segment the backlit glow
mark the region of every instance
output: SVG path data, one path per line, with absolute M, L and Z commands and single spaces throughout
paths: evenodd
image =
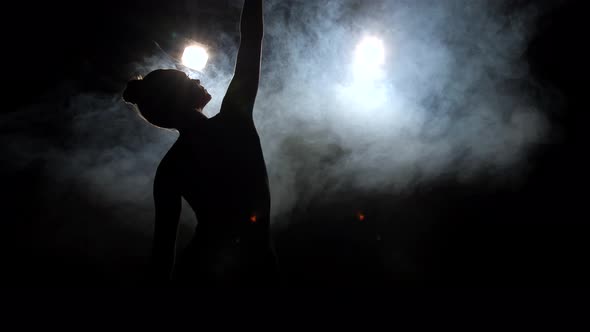
M 203 47 L 199 45 L 192 45 L 185 48 L 182 58 L 182 62 L 185 66 L 194 70 L 201 71 L 204 69 L 208 61 L 209 57 L 207 50 Z
M 383 73 L 383 68 L 386 58 L 385 48 L 382 40 L 373 36 L 366 37 L 360 41 L 360 43 L 356 46 L 354 60 L 354 70 L 355 78 L 362 81 L 379 79 Z

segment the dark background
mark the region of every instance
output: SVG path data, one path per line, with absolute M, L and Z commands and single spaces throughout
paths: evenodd
M 590 251 L 587 211 L 586 132 L 587 108 L 583 98 L 588 55 L 583 45 L 587 29 L 582 1 L 548 1 L 555 5 L 536 22 L 535 35 L 525 55 L 537 80 L 555 93 L 559 99 L 546 115 L 560 129 L 558 138 L 539 147 L 529 157 L 532 166 L 519 189 L 501 189 L 482 178 L 467 185 L 444 179 L 406 195 L 365 194 L 345 192 L 301 209 L 296 208 L 290 217 L 299 221 L 274 232 L 274 240 L 286 285 L 355 286 L 439 285 L 474 286 L 584 286 L 590 275 L 586 260 Z M 18 112 L 29 105 L 66 98 L 69 92 L 56 93 L 53 87 L 69 81 L 79 91 L 122 91 L 126 66 L 134 59 L 126 50 L 151 47 L 149 40 L 169 26 L 179 25 L 195 18 L 181 12 L 175 2 L 137 1 L 86 1 L 77 3 L 19 3 L 3 11 L 4 49 L 8 55 L 3 72 L 6 105 L 2 110 L 4 116 Z M 60 226 L 36 211 L 36 204 L 43 199 L 36 190 L 51 174 L 43 170 L 43 160 L 16 167 L 3 159 L 0 177 L 2 200 L 1 261 L 3 266 L 0 278 L 8 284 L 43 285 L 139 285 L 146 260 L 144 256 L 123 255 L 98 269 L 94 258 L 85 250 L 88 240 L 100 235 L 86 233 L 83 223 L 67 246 L 51 242 Z M 93 207 L 92 193 L 79 193 L 78 199 L 54 208 L 73 211 L 91 209 L 108 217 L 109 212 Z M 113 241 L 113 249 L 128 252 L 140 235 L 121 231 Z M 343 210 L 352 201 L 361 203 L 368 219 L 360 223 Z M 65 136 L 64 132 L 46 131 L 38 126 L 36 134 L 53 139 Z M 224 24 L 236 24 L 234 11 L 230 17 L 206 28 L 215 29 Z M 203 8 L 215 8 L 215 1 L 199 1 Z M 394 227 L 383 227 L 383 219 L 397 220 Z M 331 230 L 335 224 L 342 225 L 336 233 Z M 37 50 L 51 50 L 39 57 Z

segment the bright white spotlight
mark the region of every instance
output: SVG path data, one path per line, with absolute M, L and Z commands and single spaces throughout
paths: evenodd
M 205 48 L 199 45 L 192 45 L 185 48 L 182 58 L 182 63 L 187 67 L 196 70 L 200 71 L 204 69 L 207 63 L 209 56 Z
M 354 61 L 354 72 L 357 79 L 366 80 L 375 80 L 380 78 L 383 73 L 382 68 L 385 63 L 386 56 L 385 53 L 385 48 L 382 40 L 376 37 L 370 36 L 371 37 L 366 37 L 356 46 Z

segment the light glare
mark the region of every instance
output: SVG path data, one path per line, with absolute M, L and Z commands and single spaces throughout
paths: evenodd
M 187 67 L 196 70 L 200 71 L 204 69 L 206 65 L 209 58 L 208 54 L 205 48 L 201 46 L 197 45 L 192 45 L 185 48 L 182 58 L 182 63 Z
M 371 36 L 363 39 L 357 46 L 355 50 L 354 67 L 355 76 L 361 80 L 372 80 L 380 78 L 382 72 L 382 68 L 385 63 L 385 48 L 382 40 L 376 37 Z

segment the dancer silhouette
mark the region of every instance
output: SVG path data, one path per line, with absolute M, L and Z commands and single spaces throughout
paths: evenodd
M 130 81 L 124 93 L 125 100 L 136 105 L 141 116 L 155 126 L 179 130 L 180 136 L 165 156 L 158 167 L 154 182 L 154 196 L 156 215 L 152 257 L 155 279 L 162 281 L 174 280 L 183 285 L 205 286 L 212 285 L 269 285 L 276 282 L 276 264 L 270 241 L 270 193 L 264 157 L 252 114 L 259 83 L 263 34 L 263 0 L 245 0 L 242 11 L 240 31 L 241 37 L 234 76 L 223 100 L 220 111 L 215 117 L 208 118 L 201 112 L 212 97 L 198 80 L 191 80 L 184 72 L 173 70 L 155 70 L 141 80 Z M 181 209 L 181 197 L 185 198 L 195 213 L 198 221 L 194 237 L 179 259 L 175 259 L 176 237 Z

